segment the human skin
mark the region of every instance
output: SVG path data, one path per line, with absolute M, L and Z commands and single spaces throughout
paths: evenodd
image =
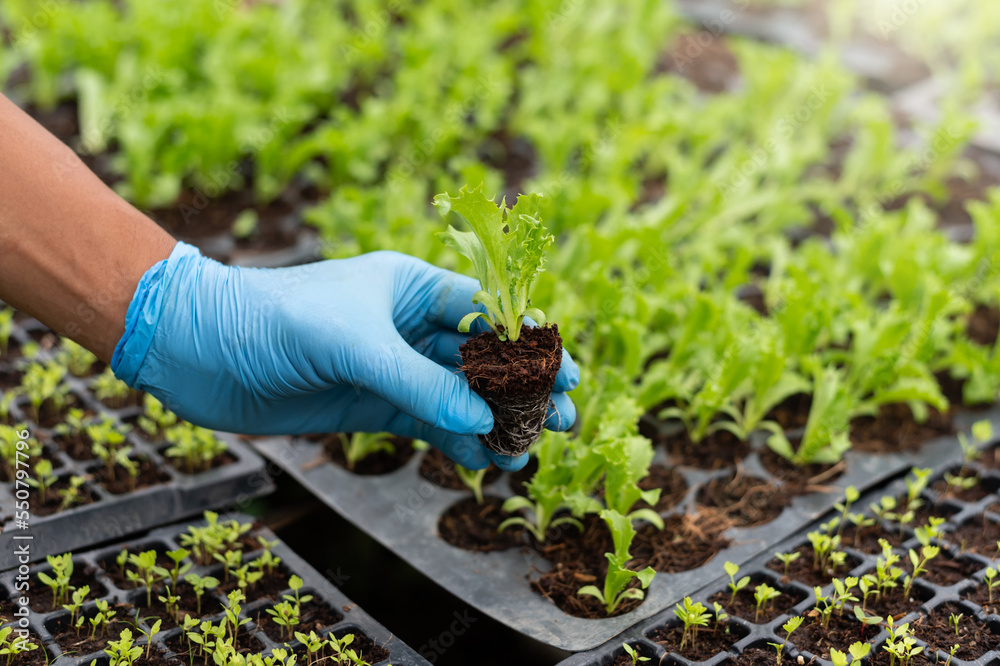
M 107 187 L 70 149 L 0 93 L 0 299 L 43 322 L 58 333 L 74 340 L 93 351 L 102 361 L 109 362 L 117 342 L 124 333 L 125 314 L 140 279 L 149 267 L 168 256 L 177 242 L 158 225 Z

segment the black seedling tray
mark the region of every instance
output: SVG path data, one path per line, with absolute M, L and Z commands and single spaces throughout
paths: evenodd
M 658 573 L 646 594 L 646 600 L 633 611 L 613 618 L 594 620 L 570 616 L 530 589 L 527 580 L 533 569 L 545 571 L 550 563 L 529 548 L 477 554 L 451 546 L 438 536 L 438 517 L 456 501 L 470 494 L 438 487 L 417 474 L 420 456 L 416 456 L 400 469 L 382 476 L 356 476 L 330 461 L 320 445 L 302 438 L 277 438 L 256 440 L 253 445 L 331 507 L 457 597 L 499 621 L 539 641 L 571 652 L 584 651 L 602 644 L 633 625 L 672 606 L 719 576 L 724 560 L 741 564 L 813 522 L 841 498 L 846 487 L 852 485 L 863 491 L 915 466 L 936 468 L 961 456 L 955 436 L 928 441 L 918 452 L 883 455 L 851 452 L 846 456 L 847 472 L 827 484 L 828 493 L 812 493 L 794 498 L 776 519 L 758 527 L 732 528 L 725 533 L 732 543 L 703 566 L 677 574 Z M 728 475 L 732 470 L 707 471 L 678 467 L 688 484 L 687 497 L 664 517 L 693 509 L 698 487 L 714 478 Z M 973 421 L 988 417 L 1000 432 L 1000 409 L 974 415 L 963 413 L 956 416 L 956 427 L 967 431 Z M 769 479 L 755 451 L 743 463 L 743 473 Z M 505 475 L 485 488 L 486 495 L 506 497 L 511 494 Z M 657 461 L 664 461 L 663 447 L 657 447 Z
M 26 423 L 31 436 L 43 446 L 43 455 L 53 462 L 54 473 L 59 479 L 80 474 L 88 479 L 81 490 L 96 501 L 46 516 L 31 516 L 27 529 L 20 529 L 15 519 L 15 483 L 0 483 L 0 571 L 18 566 L 15 545 L 24 542 L 15 538 L 31 536 L 30 561 L 38 561 L 46 556 L 125 537 L 131 534 L 198 514 L 208 508 L 226 505 L 242 505 L 255 497 L 271 492 L 274 486 L 266 471 L 265 461 L 235 435 L 216 433 L 227 445 L 232 461 L 195 475 L 185 474 L 166 461 L 162 453 L 166 442 L 146 440 L 144 432 L 134 426 L 127 436 L 137 455 L 149 457 L 165 481 L 125 494 L 112 494 L 97 482 L 93 475 L 101 466 L 101 460 L 80 461 L 59 450 L 52 438 L 53 432 L 32 422 L 23 409 L 27 398 L 20 396 L 10 412 L 14 423 Z M 97 400 L 87 386 L 87 380 L 66 375 L 75 399 L 74 406 L 99 415 L 106 414 L 121 422 L 132 419 L 144 411 L 137 406 L 114 410 Z M 17 324 L 11 339 L 11 348 L 27 342 L 34 336 L 40 339 L 51 335 L 43 325 L 27 318 Z M 19 377 L 18 362 L 0 361 L 0 376 Z M 52 350 L 42 350 L 36 358 L 40 361 L 51 358 Z M 37 459 L 28 461 L 31 477 Z M 30 487 L 29 493 L 36 494 L 37 490 Z
M 429 663 L 377 622 L 282 542 L 270 549 L 281 561 L 278 569 L 283 576 L 298 575 L 304 583 L 299 595 L 313 595 L 313 602 L 326 606 L 326 611 L 340 618 L 315 633 L 321 636 L 355 634 L 355 648 L 365 637 L 388 652 L 390 657 L 372 665 L 424 666 Z M 117 586 L 105 565 L 116 566 L 113 559 L 124 548 L 134 553 L 155 549 L 160 553 L 179 548 L 178 536 L 187 530 L 188 522 L 154 530 L 141 538 L 74 555 L 74 576 L 79 572 L 85 573 L 91 586 L 91 594 L 81 612 L 86 615 L 94 609 L 96 600 L 104 598 L 116 609 L 118 617 L 127 621 L 112 629 L 116 632 L 137 622 L 145 632 L 150 628 L 144 619 L 145 587 L 123 589 Z M 30 631 L 45 647 L 54 666 L 88 666 L 95 657 L 99 666 L 107 666 L 108 658 L 102 651 L 86 655 L 65 654 L 54 636 L 70 615 L 67 611 L 36 612 L 33 608 L 26 616 Z M 249 634 L 258 652 L 266 654 L 275 647 L 284 647 L 286 643 L 259 626 L 257 617 L 266 618 L 265 609 L 282 600 L 284 594 L 292 595 L 292 590 L 286 590 L 256 599 L 252 591 L 247 595 L 250 600 L 242 604 L 241 616 L 251 621 L 239 631 Z M 218 623 L 228 602 L 226 594 L 218 589 L 206 592 L 202 600 L 203 618 Z M 161 648 L 167 663 L 182 666 L 187 663 L 173 652 L 167 644 L 184 634 L 181 628 L 165 629 L 153 638 L 154 645 Z M 4 617 L 9 618 L 14 608 L 9 600 L 25 593 L 16 591 L 17 572 L 0 573 L 0 597 L 3 601 Z M 194 563 L 188 572 L 202 576 L 211 575 L 223 581 L 222 564 L 204 567 Z M 257 526 L 244 537 L 247 542 L 259 535 L 273 542 L 276 536 L 266 527 Z M 219 516 L 220 521 L 234 519 L 244 524 L 254 524 L 254 518 L 241 514 Z M 244 562 L 250 561 L 262 552 L 258 545 L 256 552 L 250 547 L 244 548 Z M 31 568 L 29 577 L 34 580 L 38 571 L 47 571 L 48 564 L 39 564 Z M 48 587 L 32 591 L 31 603 L 36 604 L 36 595 L 48 595 Z M 144 647 L 145 641 L 133 627 L 133 637 Z M 289 649 L 301 648 L 301 644 L 294 640 L 287 643 Z M 192 524 L 205 525 L 200 520 Z
M 733 640 L 731 648 L 703 662 L 693 662 L 675 652 L 669 652 L 650 637 L 660 627 L 680 625 L 672 608 L 663 610 L 597 649 L 574 655 L 561 662 L 559 666 L 611 666 L 617 658 L 625 654 L 621 644 L 626 643 L 651 660 L 645 664 L 719 664 L 732 659 L 753 647 L 776 653 L 769 643 L 782 643 L 785 639 L 779 633 L 783 624 L 794 615 L 803 616 L 817 604 L 813 586 L 792 576 L 787 578 L 767 566 L 775 561 L 774 553 L 790 552 L 809 543 L 806 533 L 822 524 L 818 522 L 755 557 L 740 568 L 736 578 L 751 576 L 750 590 L 762 581 L 802 600 L 768 622 L 759 624 L 736 616 L 728 621 Z M 923 575 L 914 582 L 912 597 L 918 600 L 904 617 L 894 617 L 894 624 L 912 623 L 923 614 L 929 614 L 946 604 L 958 605 L 968 621 L 983 623 L 996 637 L 994 645 L 1000 644 L 1000 593 L 992 608 L 983 608 L 966 597 L 983 581 L 986 568 L 1000 566 L 1000 556 L 987 556 L 966 552 L 946 535 L 964 524 L 985 520 L 995 526 L 995 537 L 1000 540 L 1000 470 L 989 470 L 973 465 L 981 475 L 983 487 L 993 492 L 973 503 L 943 498 L 928 489 L 921 495 L 928 506 L 940 508 L 938 515 L 950 514 L 944 528 L 947 534 L 936 543 L 943 548 L 939 558 L 950 558 L 961 565 L 966 573 L 950 584 L 936 584 Z M 848 553 L 850 569 L 838 571 L 838 578 L 874 573 L 877 556 L 848 546 L 840 548 Z M 853 507 L 871 516 L 868 505 L 885 495 L 898 497 L 905 494 L 905 481 L 898 479 L 865 494 Z M 730 595 L 729 578 L 723 575 L 691 595 L 693 601 L 699 601 L 712 611 L 712 597 L 720 593 Z M 793 632 L 783 663 L 812 663 L 813 653 L 796 648 L 796 636 Z M 976 661 L 951 660 L 954 665 L 1000 666 L 1000 648 L 984 652 Z M 903 557 L 898 566 L 908 573 L 912 568 L 905 555 L 908 549 L 920 550 L 919 542 L 907 527 L 907 539 L 895 550 Z M 867 637 L 872 644 L 872 654 L 881 650 L 888 636 L 885 627 L 872 628 Z M 930 485 L 943 478 L 945 471 L 955 471 L 959 465 L 944 465 L 936 470 Z M 898 525 L 881 524 L 885 531 L 898 532 Z M 828 578 L 822 594 L 829 595 L 833 587 Z M 817 657 L 817 664 L 832 666 L 832 661 Z M 939 654 L 941 664 L 947 663 L 948 653 Z M 807 615 L 803 627 L 812 621 Z M 838 647 L 846 653 L 848 645 Z

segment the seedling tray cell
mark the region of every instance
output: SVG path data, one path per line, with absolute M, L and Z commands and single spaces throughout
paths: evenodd
M 535 572 L 548 570 L 549 562 L 528 547 L 485 553 L 473 553 L 451 546 L 438 536 L 438 518 L 446 509 L 469 493 L 441 488 L 418 476 L 419 455 L 396 471 L 382 476 L 356 476 L 330 461 L 321 445 L 301 438 L 274 438 L 255 440 L 254 446 L 335 510 L 457 597 L 510 627 L 544 643 L 573 652 L 594 648 L 643 620 L 669 608 L 720 575 L 723 561 L 742 563 L 762 552 L 773 552 L 773 545 L 801 530 L 829 510 L 851 484 L 862 491 L 916 466 L 936 468 L 961 456 L 956 438 L 945 437 L 929 441 L 917 452 L 886 455 L 848 453 L 845 474 L 825 484 L 830 492 L 796 496 L 774 521 L 756 527 L 732 528 L 725 533 L 731 544 L 700 567 L 676 574 L 658 573 L 647 592 L 645 601 L 632 611 L 616 617 L 596 620 L 571 617 L 529 588 L 528 579 Z M 694 510 L 696 492 L 701 485 L 730 471 L 706 471 L 680 467 L 689 488 L 684 500 L 664 516 Z M 755 451 L 743 462 L 742 473 L 769 479 Z M 1000 411 L 976 415 L 960 414 L 956 419 L 957 428 L 968 430 L 973 420 L 989 417 L 996 425 Z M 484 488 L 485 495 L 511 496 L 506 474 Z M 659 447 L 656 461 L 665 461 Z
M 304 582 L 299 594 L 314 596 L 311 603 L 324 607 L 328 623 L 316 631 L 319 636 L 355 634 L 355 647 L 364 638 L 388 652 L 388 657 L 372 665 L 423 666 L 429 663 L 356 605 L 286 545 L 278 542 L 270 551 L 281 560 L 279 570 L 283 576 L 298 575 Z M 179 548 L 178 536 L 187 530 L 188 522 L 157 529 L 140 538 L 74 555 L 75 576 L 83 574 L 93 589 L 81 612 L 85 615 L 93 612 L 97 600 L 107 600 L 125 622 L 112 628 L 115 633 L 137 621 L 142 630 L 148 631 L 145 588 L 122 583 L 113 570 L 115 557 L 123 548 L 135 553 L 151 550 L 162 552 Z M 278 646 L 293 651 L 303 649 L 297 640 L 285 641 L 273 635 L 277 625 L 270 624 L 265 609 L 282 600 L 284 594 L 293 595 L 292 590 L 284 589 L 262 596 L 251 590 L 242 606 L 241 617 L 251 620 L 241 630 L 253 651 L 266 654 Z M 39 639 L 55 666 L 88 666 L 94 658 L 103 666 L 109 661 L 103 650 L 85 654 L 69 654 L 55 637 L 67 624 L 68 611 L 62 610 L 40 612 L 32 608 L 26 617 L 33 637 Z M 165 664 L 182 666 L 188 662 L 171 649 L 184 637 L 182 628 L 173 627 L 163 630 L 153 638 L 154 648 L 161 650 Z M 226 593 L 218 589 L 208 591 L 202 599 L 203 618 L 217 623 L 223 616 L 223 605 L 227 602 Z M 261 554 L 250 545 L 259 536 L 273 542 L 276 536 L 266 528 L 255 525 L 253 530 L 244 535 L 244 563 Z M 23 593 L 16 591 L 17 571 L 0 574 L 0 599 L 9 600 Z M 202 576 L 210 575 L 222 580 L 222 565 L 201 566 L 189 558 L 182 561 L 193 565 L 189 572 Z M 40 585 L 31 592 L 31 603 L 35 607 L 50 591 Z M 220 520 L 234 520 L 247 525 L 255 523 L 251 516 L 237 514 L 220 516 Z M 32 566 L 29 576 L 35 582 L 37 571 L 46 571 L 49 565 L 43 563 Z M 14 608 L 10 601 L 2 601 L 4 616 L 9 617 Z M 145 646 L 145 640 L 132 630 L 138 644 Z M 205 525 L 204 521 L 195 521 L 194 525 Z
M 42 444 L 44 456 L 53 462 L 54 474 L 62 480 L 77 475 L 87 478 L 82 490 L 94 500 L 47 516 L 31 515 L 27 529 L 20 528 L 15 518 L 15 483 L 0 483 L 0 571 L 16 567 L 20 563 L 15 553 L 16 536 L 31 536 L 30 561 L 37 561 L 47 556 L 126 537 L 131 534 L 198 514 L 208 508 L 231 504 L 239 505 L 273 490 L 273 483 L 266 472 L 264 460 L 237 436 L 225 433 L 215 433 L 228 445 L 229 462 L 196 474 L 185 474 L 163 456 L 166 442 L 148 440 L 140 429 L 134 427 L 127 437 L 135 456 L 149 458 L 161 482 L 128 493 L 114 494 L 101 485 L 95 473 L 101 468 L 100 460 L 77 460 L 58 448 L 53 439 L 53 429 L 35 424 L 25 411 L 27 397 L 21 396 L 14 401 L 10 415 L 13 423 L 26 423 L 30 436 Z M 66 380 L 74 397 L 73 406 L 98 415 L 108 415 L 119 422 L 128 422 L 144 412 L 138 405 L 112 410 L 96 399 L 86 380 L 67 375 Z M 48 343 L 53 337 L 44 326 L 27 318 L 17 324 L 12 335 L 9 356 L 18 354 L 19 347 L 35 337 Z M 0 376 L 20 377 L 19 361 L 0 361 Z M 43 348 L 36 359 L 42 361 L 51 358 L 52 350 Z M 33 468 L 38 459 L 28 460 L 28 471 L 34 476 Z M 29 493 L 36 494 L 38 489 L 30 488 Z
M 945 498 L 930 490 L 925 490 L 922 497 L 928 506 L 947 509 L 937 515 L 949 515 L 937 544 L 943 549 L 940 556 L 947 561 L 948 576 L 936 582 L 930 574 L 923 574 L 914 582 L 911 597 L 901 615 L 894 616 L 895 625 L 908 621 L 913 628 L 926 621 L 920 618 L 935 614 L 964 613 L 963 621 L 983 627 L 991 646 L 973 659 L 953 658 L 951 664 L 964 665 L 997 666 L 1000 662 L 1000 616 L 997 609 L 976 604 L 974 591 L 981 589 L 985 571 L 1000 564 L 1000 554 L 986 555 L 966 552 L 948 536 L 971 521 L 986 522 L 986 528 L 1000 539 L 1000 515 L 988 509 L 1000 500 L 995 491 L 1000 484 L 1000 471 L 973 464 L 972 468 L 980 475 L 982 484 L 994 492 L 974 502 Z M 797 580 L 794 573 L 787 578 L 769 566 L 777 563 L 773 553 L 791 552 L 810 543 L 805 535 L 825 521 L 818 521 L 742 564 L 736 577 L 751 576 L 750 590 L 760 581 L 778 587 L 784 594 L 793 593 L 802 599 L 783 612 L 761 623 L 735 616 L 728 621 L 741 629 L 727 646 L 710 659 L 695 662 L 657 642 L 657 631 L 664 627 L 678 626 L 679 622 L 673 608 L 666 609 L 636 625 L 599 648 L 569 657 L 559 666 L 613 666 L 625 653 L 622 644 L 627 643 L 653 664 L 738 663 L 738 658 L 750 649 L 762 649 L 774 658 L 775 650 L 769 643 L 782 643 L 781 627 L 793 615 L 805 616 L 804 628 L 812 621 L 806 614 L 817 604 L 813 586 Z M 878 556 L 848 547 L 844 547 L 852 564 L 836 573 L 839 578 L 874 572 Z M 832 661 L 814 654 L 796 642 L 802 632 L 801 627 L 789 640 L 783 663 L 815 663 L 825 666 L 832 666 Z M 713 598 L 730 595 L 729 579 L 723 574 L 701 589 L 690 593 L 693 600 L 702 602 L 711 612 Z M 904 480 L 896 479 L 863 494 L 856 507 L 867 507 L 884 495 L 899 496 L 906 493 Z M 872 656 L 881 652 L 888 636 L 885 627 L 872 627 L 864 638 L 872 644 Z M 922 547 L 908 527 L 905 540 L 895 550 L 905 559 L 899 564 L 907 573 L 906 551 Z M 932 663 L 936 653 L 920 635 L 921 629 L 915 629 L 919 646 L 923 645 Z M 930 484 L 940 479 L 951 464 L 938 466 Z M 888 663 L 888 655 L 883 653 L 874 663 L 878 666 Z M 822 589 L 824 595 L 831 595 L 834 586 L 828 582 Z M 896 532 L 899 526 L 883 523 L 882 530 Z M 948 655 L 946 650 L 937 655 L 941 664 L 947 663 Z M 996 606 L 1000 607 L 999 593 Z

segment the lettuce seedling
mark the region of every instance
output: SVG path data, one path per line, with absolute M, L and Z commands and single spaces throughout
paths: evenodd
M 456 464 L 454 469 L 459 478 L 462 482 L 474 495 L 477 504 L 482 505 L 484 501 L 483 489 L 482 487 L 483 481 L 489 468 L 484 468 L 477 470 L 470 470 Z
M 638 650 L 637 650 L 627 643 L 623 643 L 622 646 L 627 655 L 631 660 L 632 666 L 636 666 L 640 662 L 646 662 L 652 660 L 649 657 L 641 656 Z
M 357 463 L 369 456 L 379 452 L 384 452 L 392 454 L 396 451 L 392 442 L 394 437 L 391 433 L 385 432 L 371 433 L 355 432 L 349 435 L 342 433 L 337 435 L 342 446 L 348 469 L 353 471 Z
M 49 488 L 56 483 L 57 479 L 53 472 L 53 465 L 51 461 L 47 459 L 41 459 L 34 465 L 35 478 L 28 478 L 26 481 L 29 486 L 36 488 L 39 492 L 39 498 L 42 504 L 45 504 L 47 497 Z
M 92 366 L 98 359 L 94 354 L 84 347 L 69 338 L 61 338 L 60 349 L 56 352 L 55 357 L 56 361 L 65 367 L 74 376 L 81 377 L 87 374 Z
M 606 509 L 599 514 L 611 530 L 615 551 L 604 555 L 609 561 L 608 572 L 605 579 L 603 591 L 593 585 L 583 586 L 576 594 L 594 596 L 605 605 L 607 616 L 612 615 L 621 603 L 628 599 L 644 599 L 644 591 L 655 577 L 655 570 L 650 567 L 638 572 L 626 568 L 626 564 L 632 559 L 629 550 L 635 534 L 634 528 L 630 519 L 613 510 Z M 627 590 L 626 586 L 632 578 L 638 578 L 642 589 L 632 588 Z
M 445 242 L 470 260 L 481 287 L 474 295 L 473 302 L 483 305 L 487 312 L 471 312 L 459 322 L 459 331 L 468 333 L 474 320 L 481 318 L 502 340 L 518 341 L 525 316 L 541 325 L 545 323 L 545 314 L 529 302 L 529 288 L 536 277 L 543 269 L 546 251 L 554 239 L 544 228 L 539 218 L 539 194 L 520 195 L 513 208 L 507 211 L 505 198 L 499 206 L 486 197 L 482 185 L 474 189 L 462 188 L 456 198 L 443 193 L 434 197 L 434 204 L 444 218 L 452 210 L 466 220 L 473 231 L 463 232 L 449 225 L 448 231 L 439 234 Z
M 815 369 L 815 375 L 813 401 L 802 438 L 797 448 L 793 447 L 780 427 L 768 427 L 772 432 L 766 443 L 772 450 L 796 465 L 819 464 L 834 464 L 840 461 L 846 451 L 850 449 L 850 441 L 848 437 L 848 396 L 843 389 L 841 372 L 835 368 Z
M 164 432 L 165 438 L 173 445 L 166 449 L 165 455 L 172 459 L 183 461 L 184 467 L 188 474 L 193 474 L 210 469 L 213 460 L 218 456 L 226 452 L 228 448 L 227 444 L 216 436 L 212 430 L 194 425 L 186 421 L 182 421 L 176 425 L 169 428 Z
M 151 436 L 155 436 L 162 433 L 176 424 L 178 420 L 175 414 L 169 410 L 157 399 L 152 394 L 146 393 L 143 398 L 144 406 L 144 413 L 138 416 L 137 422 L 140 428 Z

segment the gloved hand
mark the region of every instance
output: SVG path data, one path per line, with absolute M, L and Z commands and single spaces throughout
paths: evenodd
M 317 432 L 384 431 L 425 440 L 470 470 L 486 467 L 491 457 L 501 468 L 513 471 L 525 466 L 528 454 L 515 458 L 492 454 L 475 437 L 492 430 L 492 412 L 455 369 L 460 363 L 458 348 L 467 336 L 456 331 L 459 320 L 473 308 L 472 295 L 479 289 L 478 282 L 399 253 L 383 252 L 283 269 L 232 268 L 201 256 L 196 248 L 179 242 L 169 257 L 149 269 L 140 282 L 127 312 L 125 332 L 114 351 L 111 366 L 117 376 L 134 388 L 148 391 L 181 417 L 205 427 L 248 434 L 297 434 Z M 579 384 L 579 370 L 565 352 L 546 426 L 565 431 L 576 419 L 575 405 L 564 393 Z

